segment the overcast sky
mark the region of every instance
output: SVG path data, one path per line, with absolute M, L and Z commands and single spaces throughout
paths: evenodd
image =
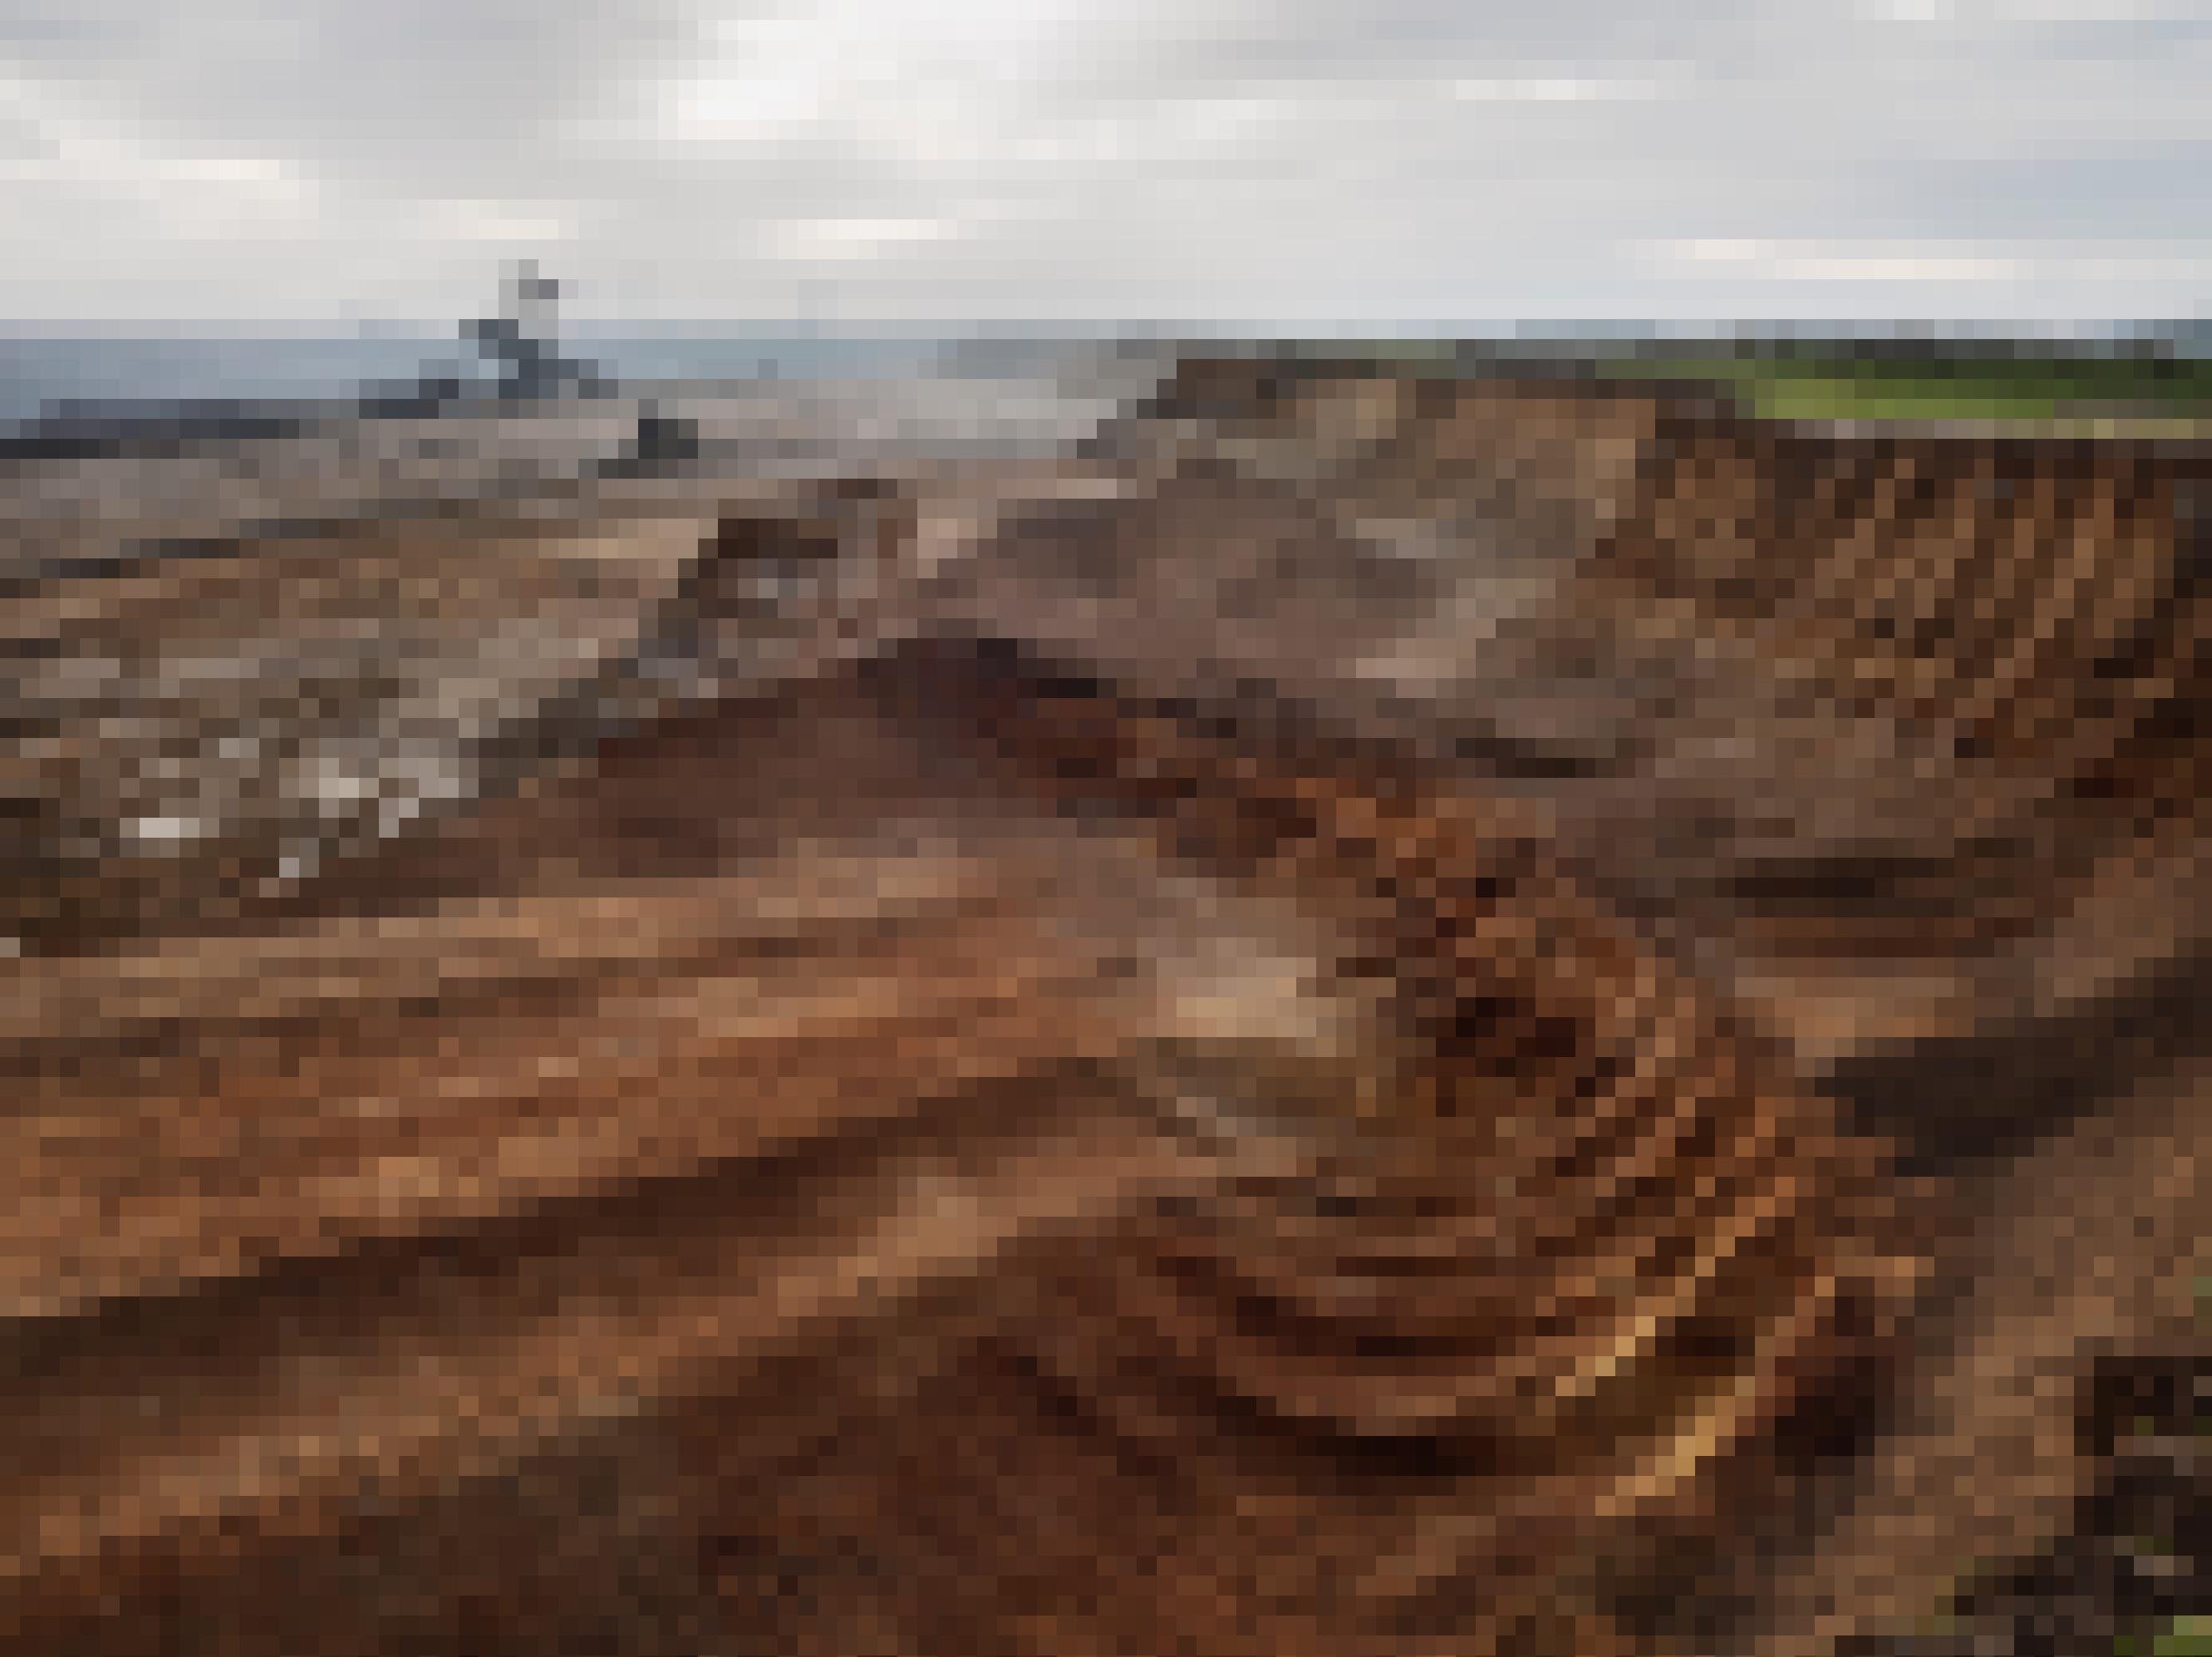
M 448 320 L 492 302 L 504 261 L 531 255 L 568 283 L 570 312 L 610 318 L 1009 322 L 1165 320 L 1263 327 L 1461 326 L 1569 319 L 2092 318 L 2203 313 L 2212 281 L 2212 0 L 833 0 L 813 5 L 655 0 L 0 0 L 0 317 L 40 319 Z

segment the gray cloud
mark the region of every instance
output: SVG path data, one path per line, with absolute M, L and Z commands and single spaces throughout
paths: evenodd
M 2201 308 L 2212 280 L 2196 222 L 2212 121 L 2203 107 L 2212 15 L 2202 4 L 2069 5 L 2063 0 L 1776 0 L 1771 4 L 1287 0 L 845 0 L 817 7 L 684 0 L 313 0 L 289 6 L 118 0 L 21 0 L 0 19 L 1 314 L 449 315 L 482 303 L 501 258 L 529 251 L 573 278 L 583 308 L 643 317 L 777 316 L 801 306 L 884 318 L 1138 319 L 1367 325 L 1574 316 L 2106 314 Z

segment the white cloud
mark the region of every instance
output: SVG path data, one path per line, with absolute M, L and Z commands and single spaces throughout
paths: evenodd
M 574 215 L 532 204 L 480 198 L 437 198 L 425 204 L 425 232 L 433 239 L 468 243 L 538 244 L 570 241 L 578 232 Z
M 481 306 L 507 252 L 542 247 L 586 311 L 681 317 L 787 315 L 826 271 L 850 314 L 959 320 L 1153 318 L 1255 325 L 1735 315 L 1771 310 L 1930 315 L 1994 306 L 2201 310 L 2212 289 L 2195 236 L 2212 143 L 2212 15 L 2199 0 L 1688 0 L 1665 11 L 1622 0 L 823 0 L 804 8 L 769 0 L 209 0 L 185 13 L 158 0 L 20 0 L 0 27 L 0 214 L 13 233 L 0 309 L 24 316 L 234 308 L 235 314 L 468 314 Z
M 806 260 L 867 259 L 895 248 L 956 240 L 962 233 L 961 222 L 949 218 L 908 217 L 905 218 L 838 218 L 796 221 L 780 227 L 774 243 L 781 256 Z
M 1741 239 L 1694 239 L 1660 245 L 1656 250 L 1662 264 L 1692 277 L 1716 265 L 1731 268 L 1734 273 L 1784 282 L 1863 282 L 1921 283 L 1984 283 L 2016 281 L 2030 272 L 2031 264 L 2022 259 L 1930 246 L 1896 246 L 1778 242 Z
M 1639 100 L 1662 96 L 1662 83 L 1656 78 L 1610 78 L 1583 76 L 1517 76 L 1460 78 L 1450 84 L 1453 96 L 1469 102 L 1526 103 L 1582 102 Z

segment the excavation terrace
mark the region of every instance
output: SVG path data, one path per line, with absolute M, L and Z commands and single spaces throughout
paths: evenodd
M 397 429 L 327 436 L 354 460 L 272 448 L 248 512 L 212 452 L 153 465 L 169 507 L 51 458 L 16 460 L 24 558 L 1 594 L 17 735 L 6 777 L 0 1052 L 16 1104 L 0 1123 L 1 1642 L 132 1652 L 157 1622 L 187 1651 L 1808 1652 L 2002 1605 L 2002 1585 L 2082 1531 L 2115 1462 L 2076 1428 L 2112 1368 L 2202 1374 L 2189 1285 L 2204 1276 L 2203 710 L 2208 449 L 2186 443 L 1775 426 L 1703 393 L 1526 364 L 1478 373 L 1194 351 L 1115 397 L 939 441 L 888 404 L 878 441 L 737 436 L 641 455 L 632 421 L 582 462 L 316 496 Z

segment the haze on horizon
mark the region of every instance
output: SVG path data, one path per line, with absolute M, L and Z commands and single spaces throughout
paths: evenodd
M 453 318 L 481 312 L 511 261 L 534 257 L 565 281 L 572 317 L 906 325 L 1184 323 L 1261 330 L 1475 327 L 1579 319 L 2057 320 L 2203 315 L 2211 294 L 2212 0 L 1696 0 L 1668 9 L 1613 1 L 1370 0 L 1366 3 L 1108 0 L 835 0 L 812 6 L 679 0 L 391 0 L 391 3 L 17 0 L 0 15 L 0 309 L 15 322 L 318 324 Z

